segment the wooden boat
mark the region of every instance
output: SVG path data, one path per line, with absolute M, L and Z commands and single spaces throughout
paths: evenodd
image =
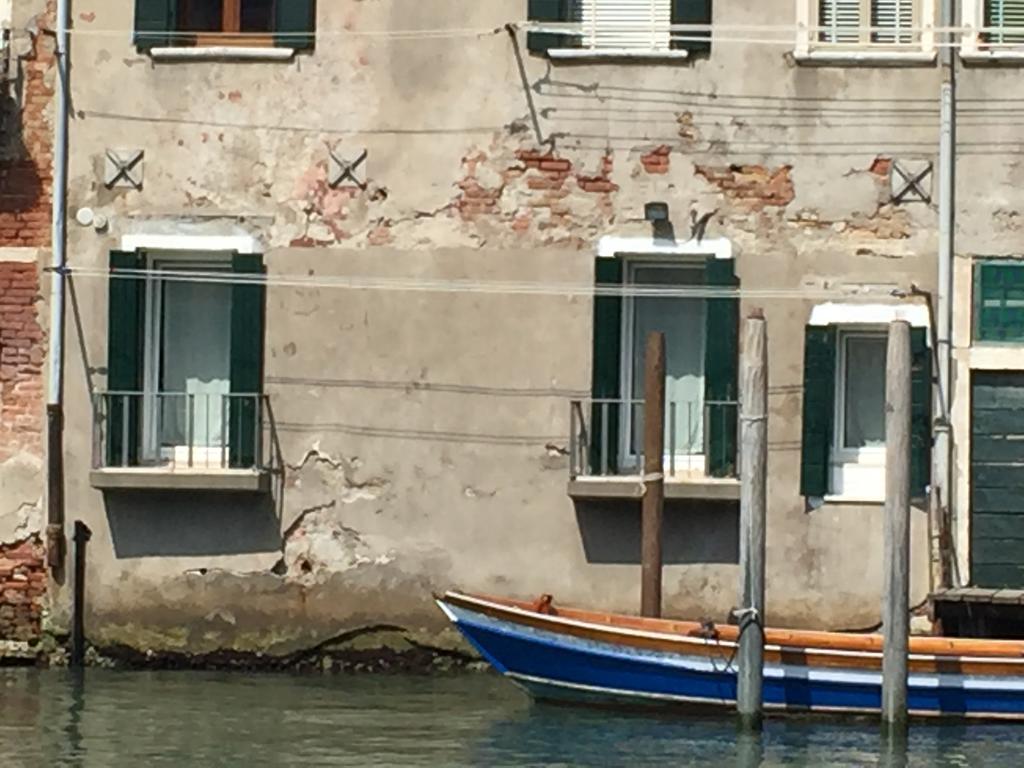
M 494 597 L 448 592 L 436 602 L 458 629 L 495 669 L 540 699 L 582 700 L 597 703 L 728 707 L 735 704 L 738 627 L 730 625 L 632 617 L 555 606 L 548 595 L 534 603 Z M 766 629 L 763 696 L 766 710 L 843 713 L 878 713 L 881 704 L 882 635 Z M 910 638 L 908 698 L 911 715 L 1024 719 L 1024 642 L 930 637 Z

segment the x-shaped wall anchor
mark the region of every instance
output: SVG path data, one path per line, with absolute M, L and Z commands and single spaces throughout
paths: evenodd
M 340 186 L 343 182 L 350 181 L 364 191 L 367 187 L 367 181 L 358 177 L 357 172 L 365 162 L 368 156 L 368 152 L 365 148 L 354 160 L 348 160 L 340 156 L 337 148 L 329 148 L 329 160 L 328 183 L 333 188 Z
M 923 182 L 932 174 L 933 166 L 931 161 L 906 161 L 894 160 L 892 164 L 891 185 L 893 202 L 898 204 L 903 202 L 907 199 L 918 200 L 928 203 L 932 202 L 930 191 Z
M 118 150 L 106 149 L 104 183 L 107 188 L 121 187 L 141 190 L 143 182 L 143 162 L 144 150 Z

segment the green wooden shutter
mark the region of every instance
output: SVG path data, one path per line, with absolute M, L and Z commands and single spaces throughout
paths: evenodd
M 275 35 L 275 46 L 284 47 L 306 50 L 311 49 L 315 46 L 316 18 L 316 0 L 279 0 L 276 4 Z
M 975 298 L 975 339 L 980 341 L 1017 342 L 1024 340 L 1024 263 L 1004 261 L 982 261 L 975 264 L 974 294 Z
M 805 334 L 803 410 L 800 489 L 802 495 L 810 497 L 824 497 L 829 491 L 829 470 L 834 424 L 835 378 L 837 351 L 837 334 L 834 326 L 807 326 Z
M 110 253 L 110 270 L 108 302 L 107 388 L 110 393 L 139 393 L 142 389 L 142 353 L 145 283 L 141 278 L 119 275 L 120 270 L 136 270 L 144 268 L 144 257 L 136 252 L 115 252 Z M 135 466 L 138 462 L 140 397 L 109 394 L 107 402 L 107 425 L 106 458 L 109 466 Z
M 712 24 L 712 0 L 672 0 L 671 24 Z M 674 49 L 686 49 L 692 54 L 709 54 L 711 49 L 711 32 L 686 31 L 688 32 L 674 32 L 670 47 Z M 699 41 L 693 40 L 694 37 L 708 39 Z M 688 39 L 680 40 L 674 38 L 681 36 Z
M 266 289 L 264 280 L 249 280 L 236 283 L 232 286 L 231 311 L 230 388 L 232 395 L 244 395 L 248 397 L 232 397 L 230 406 L 229 445 L 230 466 L 234 468 L 248 468 L 256 465 L 258 454 L 257 441 L 262 439 L 261 419 L 262 413 L 257 395 L 262 393 L 265 306 Z M 232 271 L 237 275 L 249 277 L 266 275 L 261 255 L 237 254 L 232 259 Z
M 568 22 L 572 20 L 571 0 L 528 0 L 528 20 L 542 22 Z M 578 36 L 544 32 L 527 32 L 527 47 L 529 51 L 537 53 L 545 53 L 552 48 L 578 47 L 581 41 Z
M 177 0 L 135 0 L 134 44 L 141 49 L 171 45 L 174 39 L 174 32 L 177 28 Z
M 930 349 L 927 345 L 927 328 L 912 328 L 911 333 L 912 369 L 911 395 L 912 399 L 911 448 L 911 494 L 920 498 L 925 495 L 930 482 L 932 437 L 931 423 L 932 391 L 932 361 Z
M 1004 28 L 1000 31 L 985 33 L 986 41 L 992 43 L 1015 44 L 1024 43 L 1024 0 L 985 0 L 985 27 Z
M 713 477 L 727 477 L 736 475 L 737 434 L 739 298 L 714 298 L 707 301 L 705 359 L 704 371 L 705 383 L 706 442 L 708 454 L 705 458 L 707 473 Z M 734 260 L 708 257 L 705 263 L 704 280 L 706 285 L 712 287 L 735 287 L 739 285 L 734 270 Z
M 621 387 L 620 374 L 622 297 L 605 295 L 594 297 L 593 310 L 592 394 L 594 399 L 621 399 Z M 603 421 L 601 405 L 594 404 L 591 409 L 590 461 L 592 474 L 598 474 L 602 468 L 601 454 L 602 446 L 607 446 L 608 454 L 606 458 L 609 472 L 615 473 L 618 458 L 620 410 L 614 403 L 607 407 L 607 422 Z M 623 262 L 617 258 L 597 257 L 595 261 L 595 283 L 596 287 L 621 286 L 623 279 Z

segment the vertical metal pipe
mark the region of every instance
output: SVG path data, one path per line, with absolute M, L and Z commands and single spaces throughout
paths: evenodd
M 69 100 L 68 89 L 68 36 L 69 0 L 57 0 L 55 24 L 56 66 L 52 198 L 52 241 L 49 334 L 49 352 L 47 404 L 47 535 L 48 565 L 57 571 L 63 566 L 65 543 L 64 527 L 65 523 L 63 445 L 63 346 L 65 303 L 66 223 Z
M 955 175 L 956 153 L 955 139 L 956 85 L 955 70 L 956 52 L 953 46 L 955 33 L 949 30 L 956 26 L 956 0 L 941 0 L 941 25 L 948 30 L 941 35 L 940 58 L 942 77 L 940 89 L 940 128 L 938 198 L 939 235 L 937 272 L 938 276 L 936 331 L 936 348 L 938 397 L 933 398 L 934 440 L 929 514 L 931 575 L 933 590 L 948 586 L 947 571 L 942 566 L 946 557 L 941 545 L 948 534 L 952 478 L 951 465 L 950 415 L 951 399 L 951 337 L 953 282 L 953 262 L 955 255 Z
M 883 655 L 882 721 L 885 734 L 897 738 L 905 736 L 907 725 L 907 664 L 909 621 L 909 518 L 910 494 L 911 371 L 910 326 L 904 320 L 890 323 L 886 365 L 885 438 L 886 453 L 885 486 L 883 625 L 884 646 Z
M 766 322 L 761 314 L 748 317 L 743 328 L 740 427 L 744 470 L 741 476 L 740 521 L 740 595 L 741 607 L 738 612 L 739 628 L 737 710 L 739 725 L 743 730 L 761 730 L 763 714 L 764 625 L 766 536 L 767 432 L 767 404 L 768 370 Z

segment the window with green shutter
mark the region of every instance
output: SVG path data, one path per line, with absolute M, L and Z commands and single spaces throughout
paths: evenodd
M 672 25 L 708 25 L 712 24 L 713 8 L 713 0 L 672 0 L 671 21 Z M 670 45 L 672 49 L 685 49 L 692 55 L 709 55 L 711 48 L 711 31 L 686 30 L 672 33 Z
M 985 26 L 994 29 L 983 34 L 984 42 L 1006 45 L 1019 45 L 1024 43 L 1024 0 L 985 0 L 985 9 L 984 22 Z
M 636 470 L 643 447 L 643 407 L 646 339 L 651 332 L 662 331 L 666 340 L 666 470 L 701 471 L 718 478 L 736 475 L 739 304 L 736 297 L 664 296 L 657 291 L 697 289 L 705 285 L 725 288 L 738 286 L 731 259 L 681 260 L 677 261 L 630 259 L 599 257 L 594 264 L 597 288 L 626 286 L 626 297 L 598 293 L 594 300 L 592 405 L 589 414 L 589 463 L 592 474 L 611 474 Z
M 884 496 L 886 331 L 885 326 L 810 325 L 805 330 L 803 407 L 800 486 L 802 496 L 818 498 L 832 495 L 863 501 L 881 501 Z M 911 491 L 919 498 L 925 494 L 930 479 L 932 360 L 925 327 L 911 328 L 912 363 L 911 448 Z
M 548 22 L 555 24 L 560 23 L 566 23 L 574 20 L 574 5 L 573 0 L 528 0 L 527 17 L 529 21 L 541 23 Z M 580 40 L 579 36 L 546 31 L 530 31 L 527 35 L 527 47 L 531 52 L 544 53 L 553 48 L 564 48 L 577 46 Z
M 135 44 L 142 49 L 167 46 L 212 45 L 276 46 L 298 49 L 312 49 L 315 38 L 316 0 L 135 0 Z
M 653 52 L 684 49 L 693 54 L 707 54 L 710 50 L 711 31 L 699 30 L 672 31 L 672 25 L 710 25 L 712 18 L 712 0 L 590 0 L 584 3 L 577 0 L 528 0 L 527 19 L 542 25 L 545 21 L 553 24 L 576 22 L 579 26 L 576 34 L 541 29 L 527 33 L 527 44 L 530 51 L 543 53 L 552 49 L 580 47 L 595 50 L 633 51 Z
M 230 419 L 230 467 L 249 467 L 256 464 L 262 432 L 261 422 L 262 412 L 258 396 L 262 394 L 265 296 L 265 269 L 262 258 L 257 255 L 237 254 L 233 257 L 232 271 L 240 280 L 233 285 L 231 295 Z
M 705 393 L 705 429 L 707 434 L 706 472 L 713 477 L 727 477 L 736 475 L 739 338 L 739 297 L 707 299 L 704 377 Z M 707 258 L 704 272 L 706 285 L 719 288 L 738 287 L 739 282 L 735 274 L 733 259 Z
M 259 254 L 117 253 L 111 253 L 108 337 L 108 392 L 101 397 L 107 422 L 105 456 L 107 466 L 155 465 L 195 469 L 250 468 L 262 466 L 263 411 L 262 392 L 265 297 L 265 270 Z
M 143 370 L 142 366 L 145 281 L 132 271 L 144 269 L 145 259 L 136 252 L 115 252 L 109 254 L 110 274 L 108 285 L 107 396 L 105 405 L 107 421 L 106 461 L 109 466 L 135 466 L 139 459 L 139 436 L 141 399 L 138 395 L 143 389 Z
M 984 342 L 1024 342 L 1024 262 L 1005 260 L 984 260 L 976 263 L 974 269 L 974 340 Z

